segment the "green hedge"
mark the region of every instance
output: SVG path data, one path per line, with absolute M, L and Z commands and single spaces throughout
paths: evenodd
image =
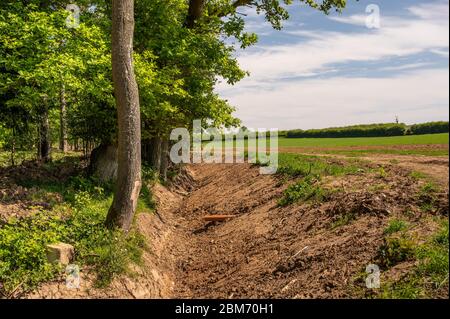
M 422 134 L 446 133 L 450 132 L 449 131 L 449 122 L 440 121 L 438 122 L 431 122 L 419 124 L 412 125 L 409 129 L 409 134 L 417 135 Z
M 385 124 L 378 124 L 360 125 L 335 128 L 318 129 L 304 130 L 292 130 L 287 132 L 286 136 L 289 138 L 328 138 L 351 137 L 371 137 L 394 136 L 400 136 L 405 134 L 407 128 L 406 124 L 389 123 Z

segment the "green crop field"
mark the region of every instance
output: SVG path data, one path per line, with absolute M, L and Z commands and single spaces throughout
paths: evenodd
M 386 137 L 338 138 L 279 138 L 279 147 L 338 147 L 361 146 L 378 146 L 401 145 L 415 145 L 438 144 L 449 144 L 449 133 L 442 133 L 440 134 L 412 135 L 408 136 Z

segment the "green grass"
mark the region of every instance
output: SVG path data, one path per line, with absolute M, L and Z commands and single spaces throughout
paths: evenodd
M 413 271 L 405 278 L 397 282 L 388 282 L 383 284 L 379 297 L 391 299 L 404 299 L 433 298 L 440 293 L 445 295 L 445 290 L 448 291 L 449 269 L 449 223 L 447 218 L 440 221 L 440 229 L 426 243 L 415 247 L 410 244 L 400 244 L 393 255 L 395 257 L 403 257 L 400 259 L 411 258 L 416 259 L 418 264 Z
M 400 145 L 410 145 L 433 144 L 449 144 L 449 133 L 443 133 L 441 134 L 432 134 L 408 136 L 386 137 L 351 138 L 279 138 L 279 147 L 328 147 L 351 146 L 377 146 Z
M 283 196 L 278 202 L 278 206 L 285 206 L 301 201 L 307 201 L 311 200 L 320 202 L 325 200 L 328 195 L 328 191 L 321 186 L 319 180 L 310 176 L 309 176 L 294 184 L 289 186 L 284 192 Z
M 401 262 L 414 259 L 415 254 L 416 244 L 408 235 L 402 234 L 397 237 L 388 237 L 384 239 L 383 245 L 379 248 L 378 255 L 378 263 L 381 267 L 385 269 L 390 268 Z
M 337 176 L 349 174 L 355 174 L 361 171 L 364 166 L 364 162 L 357 160 L 338 161 L 327 157 L 307 155 L 288 153 L 280 153 L 278 161 L 278 173 L 294 176 L 305 176 L 309 175 L 318 176 Z
M 15 158 L 15 165 L 20 165 L 23 161 L 36 160 L 36 151 L 32 150 L 31 152 L 30 150 L 24 151 L 20 150 L 16 151 Z M 73 158 L 79 158 L 81 152 L 71 152 L 65 153 L 57 149 L 52 149 L 51 155 L 52 161 L 57 162 L 64 159 Z M 7 167 L 11 165 L 11 153 L 8 151 L 0 150 L 0 167 Z M 46 165 L 52 165 L 51 162 Z
M 384 230 L 384 234 L 387 235 L 393 234 L 400 231 L 405 230 L 408 226 L 408 225 L 405 221 L 397 219 L 394 219 L 390 221 L 388 225 Z
M 281 206 L 286 206 L 301 201 L 309 201 L 311 200 L 320 202 L 326 200 L 331 191 L 322 187 L 320 182 L 322 177 L 327 176 L 340 176 L 350 174 L 356 174 L 364 170 L 364 163 L 357 160 L 353 160 L 337 161 L 331 158 L 287 153 L 281 153 L 279 156 L 279 162 L 278 173 L 286 176 L 295 177 L 303 177 L 303 178 L 287 188 L 278 203 Z
M 428 177 L 428 175 L 422 172 L 417 171 L 413 171 L 409 174 L 413 179 L 418 180 L 423 179 L 427 179 Z
M 438 186 L 437 186 L 432 182 L 428 182 L 421 186 L 421 187 L 417 195 L 417 198 L 419 202 L 420 206 L 420 207 L 424 212 L 431 211 L 434 209 L 437 201 L 436 194 L 439 190 Z
M 431 149 L 425 145 L 440 144 L 449 144 L 449 133 L 442 133 L 438 134 L 414 135 L 390 137 L 369 137 L 347 138 L 290 138 L 280 137 L 278 143 L 278 147 L 285 148 L 286 152 L 290 148 L 305 148 L 305 152 L 314 153 L 336 155 L 342 155 L 352 157 L 359 157 L 374 154 L 411 155 L 442 156 L 448 156 L 450 152 L 446 149 Z M 423 145 L 423 147 L 416 147 L 413 149 L 405 149 L 385 148 L 391 146 L 396 146 L 399 145 Z M 246 150 L 249 142 L 245 140 L 243 145 Z M 222 142 L 213 142 L 216 146 L 220 146 Z M 344 149 L 326 149 L 334 147 L 340 148 Z M 345 147 L 354 147 L 351 149 L 345 149 Z M 269 140 L 267 140 L 267 146 L 269 146 Z M 367 146 L 372 147 L 367 150 Z M 359 146 L 363 149 L 358 149 Z

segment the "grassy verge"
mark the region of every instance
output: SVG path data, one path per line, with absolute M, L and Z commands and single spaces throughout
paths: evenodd
M 285 153 L 279 153 L 279 165 L 278 172 L 286 176 L 303 178 L 291 185 L 285 190 L 284 195 L 277 203 L 281 206 L 286 206 L 299 201 L 316 201 L 320 202 L 326 200 L 332 191 L 321 186 L 321 180 L 323 176 L 340 176 L 350 174 L 355 174 L 364 171 L 364 163 L 358 160 L 338 161 L 331 158 Z
M 354 159 L 350 159 L 345 161 L 337 160 L 330 158 L 319 156 L 285 153 L 279 153 L 279 162 L 278 173 L 296 177 L 297 176 L 302 177 L 310 175 L 315 176 L 340 176 L 350 174 L 354 174 L 364 169 L 364 162 Z
M 116 275 L 128 271 L 128 265 L 132 263 L 139 264 L 142 251 L 145 245 L 142 237 L 137 231 L 133 230 L 126 235 L 117 230 L 109 230 L 104 225 L 107 212 L 112 200 L 112 186 L 103 184 L 93 179 L 80 176 L 75 176 L 64 182 L 47 182 L 40 180 L 27 180 L 26 186 L 38 188 L 39 192 L 32 194 L 44 199 L 56 194 L 63 199 L 48 209 L 36 207 L 31 215 L 22 219 L 10 218 L 5 225 L 0 225 L 0 292 L 6 296 L 17 290 L 26 291 L 33 289 L 40 283 L 57 277 L 64 270 L 59 266 L 48 263 L 46 256 L 46 245 L 59 242 L 69 243 L 75 247 L 75 259 L 73 263 L 93 271 L 96 275 L 96 287 L 106 287 Z M 153 203 L 146 197 L 151 195 L 145 186 L 138 205 L 138 212 L 152 211 Z

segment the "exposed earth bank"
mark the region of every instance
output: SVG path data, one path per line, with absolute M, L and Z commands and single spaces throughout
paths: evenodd
M 382 177 L 368 171 L 348 176 L 327 178 L 323 181 L 324 187 L 334 190 L 328 201 L 300 203 L 282 207 L 277 204 L 286 189 L 296 179 L 277 176 L 260 176 L 258 167 L 247 164 L 200 164 L 186 167 L 170 187 L 154 185 L 153 192 L 159 207 L 154 215 L 141 214 L 136 217 L 136 226 L 145 237 L 148 245 L 143 257 L 143 265 L 135 268 L 133 274 L 116 278 L 109 289 L 96 289 L 92 287 L 92 279 L 87 272 L 82 272 L 82 287 L 76 290 L 67 289 L 64 280 L 46 284 L 28 297 L 35 298 L 258 298 L 357 298 L 371 296 L 361 275 L 368 264 L 379 262 L 379 251 L 384 242 L 384 231 L 390 220 L 397 218 L 407 219 L 412 226 L 407 232 L 420 242 L 426 241 L 438 227 L 432 217 L 448 213 L 448 185 L 437 197 L 438 203 L 435 212 L 422 212 L 417 196 L 422 182 L 411 177 L 408 169 L 394 165 L 385 165 L 386 174 Z M 414 261 L 404 261 L 382 269 L 381 281 L 400 281 L 414 266 Z M 217 214 L 235 216 L 223 222 L 205 222 L 203 217 Z M 448 298 L 448 281 L 437 295 Z

